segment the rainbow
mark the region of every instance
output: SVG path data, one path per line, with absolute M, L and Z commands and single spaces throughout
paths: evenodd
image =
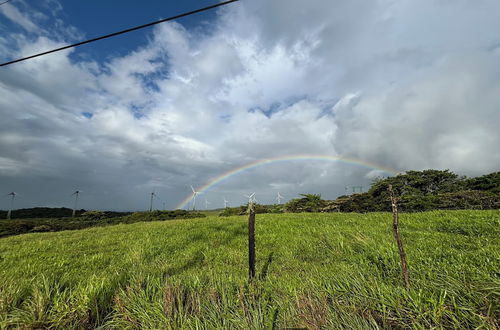
M 298 155 L 288 155 L 256 160 L 247 164 L 230 170 L 210 180 L 202 186 L 200 186 L 194 189 L 199 192 L 204 192 L 226 180 L 247 170 L 254 168 L 279 162 L 294 161 L 309 161 L 313 160 L 342 162 L 342 163 L 355 165 L 388 173 L 392 175 L 396 175 L 400 173 L 400 171 L 358 159 L 339 156 L 311 155 L 310 154 L 302 154 Z M 190 194 L 176 206 L 176 209 L 183 209 L 192 200 L 192 195 Z

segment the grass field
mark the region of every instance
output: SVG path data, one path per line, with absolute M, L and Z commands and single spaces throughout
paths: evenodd
M 412 287 L 409 291 L 404 289 L 400 273 L 398 252 L 391 230 L 392 216 L 387 213 L 357 214 L 258 214 L 256 227 L 258 279 L 249 284 L 247 278 L 247 225 L 245 217 L 209 218 L 131 224 L 52 233 L 34 233 L 0 239 L 0 328 L 156 328 L 197 328 L 276 329 L 289 327 L 361 329 L 378 328 L 471 328 L 498 329 L 500 313 L 500 211 L 440 211 L 401 215 L 401 231 L 407 250 Z

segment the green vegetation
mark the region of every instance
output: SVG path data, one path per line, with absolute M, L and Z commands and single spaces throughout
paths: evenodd
M 32 208 L 12 210 L 12 218 L 22 219 L 35 218 L 53 218 L 72 217 L 72 209 L 66 208 L 59 208 L 37 207 Z M 0 219 L 5 219 L 7 216 L 7 211 L 0 210 Z M 86 211 L 82 209 L 80 210 L 76 210 L 76 215 L 79 216 Z
M 457 175 L 449 171 L 426 170 L 424 171 L 410 171 L 396 176 L 374 181 L 368 192 L 355 194 L 348 196 L 341 196 L 333 201 L 322 200 L 319 195 L 303 194 L 303 198 L 290 200 L 283 209 L 287 212 L 385 212 L 391 210 L 387 189 L 390 183 L 399 199 L 398 207 L 403 212 L 419 212 L 433 210 L 462 209 L 500 209 L 500 172 L 490 174 L 480 177 L 468 179 Z
M 284 209 L 287 212 L 297 213 L 304 212 L 320 212 L 326 207 L 327 203 L 325 200 L 321 199 L 321 195 L 313 194 L 300 194 L 304 198 L 290 200 L 289 202 L 285 204 Z
M 0 220 L 0 237 L 22 234 L 32 232 L 44 232 L 81 229 L 97 226 L 102 226 L 125 223 L 124 224 L 149 221 L 161 221 L 177 219 L 185 219 L 205 217 L 205 215 L 201 213 L 182 210 L 174 211 L 162 211 L 126 213 L 127 212 L 89 211 L 82 213 L 79 217 L 71 218 L 57 218 L 25 219 Z
M 273 213 L 283 213 L 283 205 L 276 204 L 274 205 L 265 205 L 254 203 L 254 209 L 256 214 Z M 230 216 L 243 215 L 247 214 L 248 210 L 248 204 L 244 205 L 237 207 L 228 207 L 223 209 L 218 215 L 226 217 Z
M 489 174 L 474 178 L 467 179 L 465 182 L 466 188 L 472 190 L 476 190 L 487 191 L 493 193 L 500 194 L 500 172 L 496 172 Z
M 331 213 L 263 214 L 257 216 L 256 229 L 258 278 L 249 284 L 247 280 L 247 217 L 211 217 L 186 221 L 145 222 L 52 233 L 34 233 L 0 239 L 0 328 L 89 328 L 100 326 L 105 329 L 140 328 L 168 329 L 197 328 L 274 329 L 292 327 L 355 329 L 386 328 L 470 328 L 497 329 L 500 325 L 500 211 L 436 211 L 432 212 L 401 214 L 401 229 L 410 267 L 411 287 L 408 291 L 403 288 L 397 250 L 391 231 L 392 216 L 388 213 L 355 214 Z

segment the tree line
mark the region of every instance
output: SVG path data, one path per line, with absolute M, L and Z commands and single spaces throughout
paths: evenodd
M 300 198 L 292 199 L 283 205 L 255 205 L 255 213 L 310 212 L 391 212 L 391 206 L 389 202 L 388 186 L 392 185 L 394 192 L 398 199 L 398 208 L 404 212 L 414 212 L 445 209 L 500 209 L 500 171 L 478 177 L 470 178 L 458 175 L 449 170 L 431 170 L 411 171 L 392 177 L 375 179 L 367 192 L 340 196 L 335 200 L 323 200 L 319 194 L 301 194 Z M 223 209 L 221 216 L 240 215 L 245 214 L 247 206 Z

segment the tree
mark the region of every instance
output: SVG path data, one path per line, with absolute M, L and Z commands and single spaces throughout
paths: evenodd
M 289 202 L 285 204 L 284 209 L 287 212 L 294 212 L 292 213 L 301 212 L 320 212 L 326 205 L 326 200 L 321 199 L 321 195 L 317 194 L 300 194 L 304 198 L 293 199 L 289 201 Z

